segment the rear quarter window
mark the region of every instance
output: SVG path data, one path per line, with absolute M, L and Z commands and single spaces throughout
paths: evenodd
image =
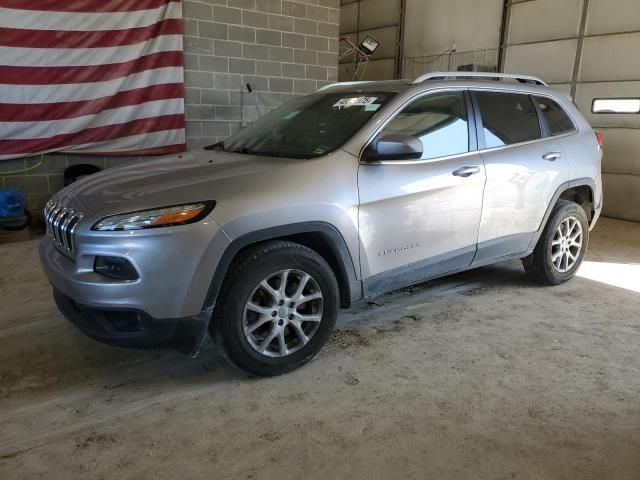
M 523 94 L 500 92 L 475 92 L 475 94 L 481 115 L 485 140 L 485 148 L 492 148 L 535 140 L 541 138 L 540 124 L 535 107 L 529 95 Z
M 534 96 L 533 99 L 537 104 L 543 116 L 550 131 L 551 135 L 557 135 L 570 132 L 575 130 L 575 125 L 569 116 L 559 104 L 550 98 Z

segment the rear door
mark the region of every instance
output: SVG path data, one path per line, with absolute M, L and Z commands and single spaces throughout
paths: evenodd
M 426 277 L 469 266 L 475 253 L 485 179 L 484 165 L 476 147 L 476 138 L 470 98 L 465 89 L 428 93 L 412 101 L 387 123 L 378 136 L 400 132 L 416 136 L 422 141 L 424 152 L 420 160 L 397 160 L 373 163 L 360 163 L 358 178 L 360 200 L 359 225 L 362 242 L 361 257 L 362 272 L 366 289 L 369 294 L 416 282 Z
M 540 226 L 548 207 L 560 185 L 567 181 L 569 167 L 560 143 L 557 139 L 548 136 L 547 127 L 541 121 L 538 107 L 530 96 L 524 93 L 503 91 L 474 91 L 473 96 L 475 105 L 480 114 L 478 119 L 479 141 L 486 170 L 487 179 L 478 239 L 478 253 L 473 263 L 480 263 L 497 258 L 526 251 L 533 236 Z

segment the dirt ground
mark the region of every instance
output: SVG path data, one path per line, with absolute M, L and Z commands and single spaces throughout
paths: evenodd
M 594 232 L 585 274 L 560 287 L 544 288 L 528 283 L 518 262 L 485 268 L 388 294 L 340 315 L 338 330 L 329 345 L 305 368 L 275 379 L 254 379 L 229 367 L 211 345 L 196 361 L 171 352 L 131 351 L 104 346 L 81 335 L 57 311 L 37 259 L 37 241 L 0 246 L 0 479 L 299 479 L 640 479 L 640 225 L 604 219 Z

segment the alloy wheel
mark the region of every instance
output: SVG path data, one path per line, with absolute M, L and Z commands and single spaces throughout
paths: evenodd
M 562 221 L 558 226 L 552 241 L 551 258 L 553 266 L 559 273 L 565 273 L 571 270 L 579 260 L 583 245 L 584 238 L 582 225 L 578 218 L 574 216 L 569 216 Z
M 323 296 L 317 281 L 308 273 L 295 269 L 286 269 L 274 273 L 265 278 L 254 287 L 245 304 L 243 311 L 243 330 L 246 340 L 256 352 L 269 357 L 284 357 L 301 349 L 311 340 L 317 331 L 322 319 L 323 307 Z

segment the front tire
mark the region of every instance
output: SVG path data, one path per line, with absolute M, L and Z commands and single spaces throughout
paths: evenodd
M 327 341 L 334 327 L 338 313 L 339 299 L 338 285 L 332 269 L 322 257 L 312 250 L 302 245 L 286 241 L 272 241 L 254 247 L 247 251 L 233 267 L 223 287 L 211 327 L 212 337 L 222 348 L 227 359 L 238 368 L 258 376 L 270 376 L 279 375 L 301 367 L 313 358 Z
M 586 213 L 581 206 L 573 202 L 565 200 L 559 200 L 552 212 L 540 238 L 533 252 L 522 260 L 525 270 L 530 278 L 539 283 L 552 286 L 566 282 L 573 277 L 582 262 L 587 250 L 589 238 L 589 225 Z

